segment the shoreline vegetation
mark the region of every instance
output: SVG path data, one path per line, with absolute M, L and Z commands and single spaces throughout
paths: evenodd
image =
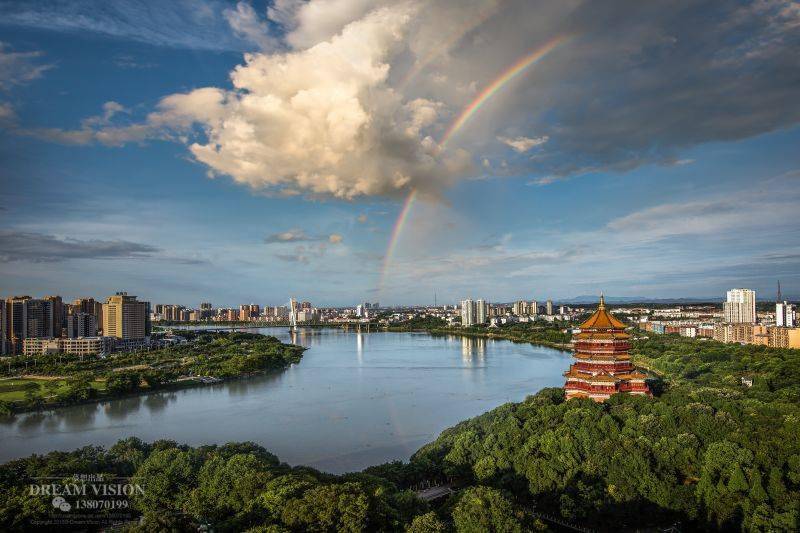
M 282 343 L 275 337 L 243 332 L 219 332 L 187 331 L 183 336 L 187 342 L 153 350 L 117 353 L 106 356 L 78 356 L 67 354 L 52 354 L 9 359 L 0 366 L 0 416 L 86 403 L 91 403 L 159 391 L 209 385 L 226 380 L 239 379 L 254 375 L 283 370 L 290 365 L 299 362 L 305 349 L 301 347 Z
M 505 340 L 517 343 L 528 343 L 567 351 L 572 350 L 571 335 L 562 331 L 571 327 L 571 323 L 555 323 L 539 322 L 532 324 L 519 324 L 505 325 L 497 328 L 448 326 L 444 320 L 427 318 L 409 320 L 399 324 L 387 326 L 374 322 L 369 323 L 372 332 L 406 332 L 427 333 L 433 335 L 448 335 Z M 191 327 L 205 327 L 210 330 L 240 329 L 244 330 L 274 327 L 288 327 L 288 324 L 248 322 L 221 322 L 217 323 L 199 322 L 161 323 L 155 325 L 167 329 L 173 328 L 177 331 L 196 331 Z M 303 323 L 297 328 L 322 328 L 345 329 L 353 328 L 354 324 Z M 361 327 L 367 327 L 365 322 Z
M 539 345 L 561 350 L 572 350 L 571 333 L 562 331 L 573 326 L 568 323 L 554 323 L 542 322 L 509 324 L 494 328 L 480 326 L 468 327 L 462 327 L 458 326 L 448 327 L 444 320 L 436 318 L 424 318 L 410 320 L 400 324 L 388 327 L 387 331 L 404 332 L 425 332 L 434 335 L 455 335 L 467 337 L 485 338 L 501 340 L 507 340 L 517 343 L 527 343 Z
M 0 465 L 0 530 L 20 531 L 49 512 L 26 495 L 27 477 L 88 473 L 127 477 L 152 488 L 131 500 L 136 518 L 126 525 L 127 531 L 194 530 L 205 525 L 217 531 L 283 532 L 306 531 L 403 531 L 412 533 L 562 531 L 564 525 L 602 531 L 668 530 L 693 531 L 798 531 L 800 522 L 800 350 L 735 345 L 669 335 L 650 335 L 632 340 L 632 357 L 663 378 L 653 398 L 620 394 L 601 404 L 583 398 L 565 401 L 562 388 L 546 388 L 518 403 L 509 403 L 447 429 L 437 439 L 421 448 L 406 462 L 391 462 L 346 475 L 331 475 L 305 467 L 290 467 L 254 443 L 191 447 L 164 440 L 147 444 L 130 437 L 105 450 L 97 446 L 33 456 Z M 446 483 L 454 492 L 430 503 L 418 498 L 413 490 L 432 484 Z M 563 340 L 531 327 L 505 332 L 517 339 L 556 342 Z M 404 331 L 440 331 L 438 327 L 414 325 Z M 482 333 L 445 328 L 442 334 Z

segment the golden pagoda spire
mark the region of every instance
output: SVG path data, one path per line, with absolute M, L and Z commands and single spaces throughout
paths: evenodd
M 602 292 L 601 293 L 598 308 L 598 309 L 602 310 L 606 308 L 605 307 L 604 296 Z

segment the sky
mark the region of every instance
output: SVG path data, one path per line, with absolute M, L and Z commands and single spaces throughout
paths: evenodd
M 778 279 L 786 297 L 800 296 L 800 3 L 774 0 L 747 2 L 670 1 L 402 0 L 277 0 L 266 2 L 207 0 L 43 0 L 36 2 L 0 0 L 0 297 L 15 294 L 105 297 L 121 289 L 155 303 L 235 305 L 251 302 L 277 306 L 294 297 L 322 306 L 345 306 L 367 301 L 390 305 L 451 303 L 469 297 L 496 301 L 562 299 L 601 293 L 619 297 L 721 299 L 732 286 L 756 289 L 759 299 L 774 299 Z

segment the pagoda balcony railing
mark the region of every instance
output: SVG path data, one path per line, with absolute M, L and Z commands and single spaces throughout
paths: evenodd
M 577 362 L 572 365 L 575 370 L 591 373 L 595 373 L 601 370 L 613 373 L 623 373 L 632 371 L 635 367 L 628 361 L 621 361 L 618 363 L 597 363 Z
M 642 383 L 634 383 L 624 382 L 620 384 L 619 391 L 622 392 L 649 392 L 649 389 L 646 384 Z
M 630 350 L 631 346 L 629 342 L 619 343 L 613 343 L 609 342 L 597 343 L 582 341 L 576 341 L 573 348 L 577 351 L 585 351 L 597 353 L 607 353 L 626 352 Z
M 586 392 L 616 392 L 617 390 L 616 386 L 612 385 L 594 385 L 586 383 L 577 382 L 571 381 L 567 381 L 564 387 L 567 390 L 578 390 Z

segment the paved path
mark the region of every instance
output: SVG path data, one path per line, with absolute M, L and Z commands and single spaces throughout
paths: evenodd
M 430 501 L 455 493 L 449 485 L 443 485 L 441 486 L 437 486 L 417 491 L 416 490 L 416 495 L 420 498 L 427 501 Z

